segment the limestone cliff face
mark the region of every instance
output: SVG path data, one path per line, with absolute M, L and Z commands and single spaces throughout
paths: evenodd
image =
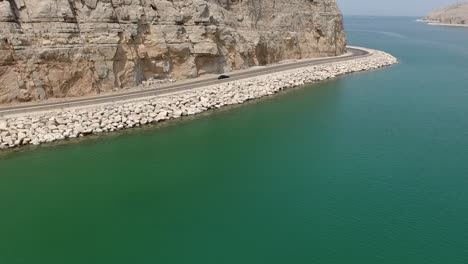
M 162 79 L 170 77 L 177 79 L 191 78 L 208 73 L 218 73 L 276 62 L 287 59 L 343 54 L 346 44 L 341 14 L 334 0 L 0 0 L 0 103 L 39 100 L 56 97 L 88 95 L 138 85 L 143 81 L 151 78 Z
M 464 24 L 468 25 L 468 1 L 463 3 L 457 3 L 444 8 L 439 9 L 435 10 L 429 14 L 430 15 L 424 19 L 428 21 L 433 22 L 451 24 Z

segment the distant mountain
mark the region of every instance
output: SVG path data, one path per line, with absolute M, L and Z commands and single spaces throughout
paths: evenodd
M 427 22 L 438 23 L 449 24 L 453 24 L 468 25 L 468 2 L 464 2 L 462 3 L 457 3 L 444 8 L 439 9 L 435 10 L 428 15 L 428 16 L 423 20 Z

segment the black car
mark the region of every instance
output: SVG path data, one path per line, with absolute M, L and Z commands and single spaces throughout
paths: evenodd
M 218 79 L 219 80 L 231 78 L 229 77 L 231 76 L 223 74 L 219 76 Z

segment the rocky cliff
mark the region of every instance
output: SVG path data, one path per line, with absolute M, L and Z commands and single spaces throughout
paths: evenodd
M 0 103 L 40 100 L 57 97 L 89 95 L 137 85 L 148 79 L 158 79 L 173 78 L 177 79 L 192 78 L 208 73 L 218 73 L 277 62 L 286 59 L 301 58 L 342 54 L 345 49 L 345 36 L 343 30 L 342 16 L 334 0 L 0 0 Z
M 431 22 L 450 24 L 461 24 L 465 25 L 468 24 L 468 2 L 463 2 L 465 3 L 460 3 L 454 4 L 444 8 L 438 9 L 430 13 L 428 17 L 425 18 L 426 21 Z

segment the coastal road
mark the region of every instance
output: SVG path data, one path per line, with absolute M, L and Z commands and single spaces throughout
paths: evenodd
M 344 56 L 302 61 L 292 63 L 271 65 L 231 74 L 229 79 L 219 80 L 215 78 L 190 81 L 178 84 L 168 85 L 152 88 L 147 88 L 143 90 L 135 90 L 123 92 L 118 92 L 100 95 L 75 98 L 60 99 L 57 101 L 47 101 L 36 103 L 28 103 L 18 104 L 0 107 L 0 117 L 4 116 L 46 111 L 60 110 L 73 107 L 79 107 L 102 104 L 148 97 L 170 93 L 193 89 L 200 88 L 212 85 L 250 78 L 252 77 L 301 68 L 311 66 L 335 62 L 340 62 L 370 56 L 369 52 L 363 49 L 347 47 L 349 55 Z

